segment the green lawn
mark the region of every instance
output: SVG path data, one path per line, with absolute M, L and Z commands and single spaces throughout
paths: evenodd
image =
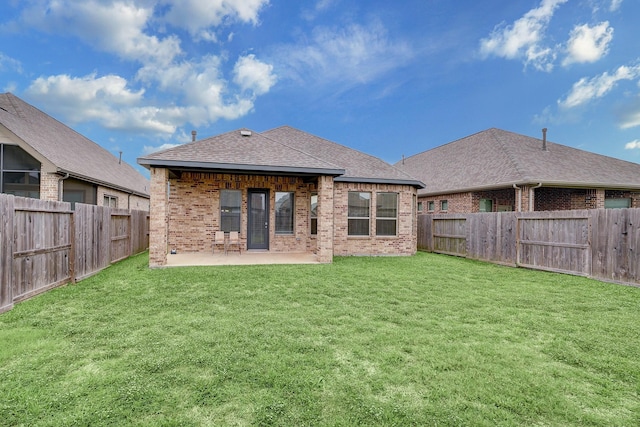
M 0 425 L 48 426 L 153 425 L 171 426 L 234 425 L 349 426 L 354 425 L 521 426 L 640 426 L 640 289 L 575 277 L 510 268 L 439 255 L 421 253 L 414 257 L 386 258 L 338 258 L 330 265 L 207 267 L 148 270 L 146 253 L 129 259 L 77 284 L 60 288 L 20 304 L 0 317 Z

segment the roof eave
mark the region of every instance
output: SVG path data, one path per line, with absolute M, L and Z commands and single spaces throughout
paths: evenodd
M 352 177 L 338 177 L 334 179 L 334 182 L 342 182 L 363 183 L 386 184 L 403 185 L 407 185 L 415 187 L 419 189 L 425 188 L 427 186 L 420 181 L 415 180 L 403 179 L 396 179 L 374 178 Z
M 285 174 L 306 175 L 327 175 L 338 176 L 345 173 L 345 169 L 323 168 L 301 167 L 266 165 L 238 164 L 228 163 L 200 162 L 169 160 L 163 160 L 140 158 L 136 161 L 141 165 L 149 169 L 151 167 L 163 167 L 182 170 L 200 170 L 217 171 L 229 173 L 237 172 L 242 173 L 256 173 L 260 172 L 267 173 Z
M 509 188 L 513 188 L 514 185 L 519 187 L 524 185 L 531 186 L 551 187 L 562 188 L 588 188 L 601 189 L 624 190 L 640 190 L 640 185 L 613 183 L 599 183 L 577 182 L 551 181 L 522 181 L 471 187 L 456 189 L 450 189 L 431 192 L 427 191 L 420 192 L 420 196 L 434 196 L 446 194 L 452 194 L 479 191 L 486 191 Z
M 139 191 L 116 185 L 89 177 L 64 169 L 58 168 L 56 172 L 62 175 L 68 175 L 70 177 L 102 186 L 126 193 L 127 193 L 149 199 L 150 195 Z

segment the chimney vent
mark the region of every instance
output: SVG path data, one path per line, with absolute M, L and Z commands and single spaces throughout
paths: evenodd
M 195 142 L 196 140 L 197 131 L 196 130 L 192 130 L 191 134 L 192 136 L 192 142 Z
M 548 151 L 547 146 L 547 128 L 543 128 L 542 130 L 543 136 L 543 141 L 542 150 L 544 151 Z
M 240 133 L 243 137 L 250 137 L 252 134 L 252 132 L 248 130 L 241 130 Z

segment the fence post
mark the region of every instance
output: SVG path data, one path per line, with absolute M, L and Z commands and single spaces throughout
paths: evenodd
M 69 242 L 71 246 L 70 250 L 69 259 L 69 268 L 70 282 L 74 284 L 76 283 L 76 272 L 75 268 L 76 256 L 76 238 L 75 240 L 76 232 L 76 223 L 75 219 L 76 211 L 70 214 L 69 235 Z

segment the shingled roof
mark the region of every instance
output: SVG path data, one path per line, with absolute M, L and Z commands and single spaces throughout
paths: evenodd
M 424 195 L 431 195 L 510 187 L 514 184 L 521 185 L 541 183 L 545 186 L 584 188 L 631 189 L 640 189 L 640 164 L 621 160 L 547 141 L 545 151 L 542 139 L 530 137 L 494 128 L 492 128 L 406 158 L 394 165 L 409 174 L 427 183 L 427 187 L 419 192 Z
M 130 165 L 120 160 L 102 147 L 31 105 L 10 93 L 0 94 L 0 124 L 54 165 L 59 173 L 66 173 L 75 178 L 149 198 L 149 181 Z
M 337 181 L 405 184 L 421 188 L 424 184 L 380 159 L 347 147 L 287 126 L 283 126 L 275 129 L 260 133 L 246 129 L 242 129 L 186 144 L 139 158 L 138 163 L 147 167 L 158 166 L 180 169 L 200 169 L 218 171 L 256 173 L 271 173 L 301 175 L 333 175 Z

